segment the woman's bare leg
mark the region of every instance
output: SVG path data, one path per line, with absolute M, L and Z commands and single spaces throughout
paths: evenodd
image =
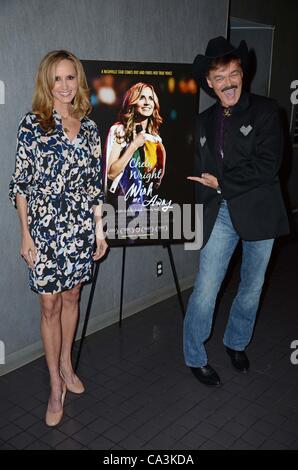
M 62 381 L 59 372 L 59 362 L 60 358 L 62 333 L 61 326 L 61 321 L 62 299 L 61 294 L 40 294 L 41 312 L 41 334 L 43 342 L 46 360 L 48 367 L 50 376 L 51 392 L 48 407 L 50 411 L 55 413 L 61 410 Z
M 75 383 L 76 379 L 72 364 L 71 355 L 72 347 L 78 319 L 79 303 L 79 299 L 81 286 L 80 284 L 69 290 L 62 292 L 62 313 L 61 317 L 62 333 L 62 343 L 60 359 L 60 365 L 61 371 L 67 383 Z

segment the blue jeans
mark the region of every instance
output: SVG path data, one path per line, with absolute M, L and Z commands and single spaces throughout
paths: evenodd
M 210 237 L 206 245 L 201 251 L 199 269 L 192 294 L 189 300 L 184 323 L 184 355 L 186 364 L 191 367 L 204 367 L 207 363 L 207 356 L 204 344 L 210 335 L 217 295 L 227 270 L 232 255 L 240 238 L 232 225 L 226 201 L 223 201 Z M 224 345 L 234 350 L 243 351 L 250 341 L 252 336 L 255 321 L 266 270 L 272 250 L 274 239 L 255 241 L 242 241 L 242 248 L 241 279 L 236 297 L 234 298 L 224 336 Z

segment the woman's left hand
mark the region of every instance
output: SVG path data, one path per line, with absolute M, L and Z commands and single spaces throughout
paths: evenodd
M 93 252 L 93 261 L 97 261 L 104 256 L 108 248 L 108 245 L 104 238 L 96 238 L 96 250 L 94 254 Z

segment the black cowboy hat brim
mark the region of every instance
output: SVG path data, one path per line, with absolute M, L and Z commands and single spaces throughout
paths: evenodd
M 234 55 L 240 59 L 242 68 L 244 73 L 246 71 L 248 63 L 248 49 L 246 41 L 242 40 L 237 48 L 233 48 L 224 54 L 221 54 L 213 56 L 209 56 L 198 54 L 195 59 L 193 65 L 194 75 L 200 87 L 207 93 L 213 97 L 217 97 L 213 90 L 208 84 L 206 79 L 206 75 L 213 60 L 228 55 Z

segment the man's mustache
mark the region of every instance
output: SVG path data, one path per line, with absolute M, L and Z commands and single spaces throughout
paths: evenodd
M 222 92 L 234 89 L 235 87 L 235 89 L 239 88 L 235 85 L 233 86 L 229 86 L 222 89 L 221 92 Z

